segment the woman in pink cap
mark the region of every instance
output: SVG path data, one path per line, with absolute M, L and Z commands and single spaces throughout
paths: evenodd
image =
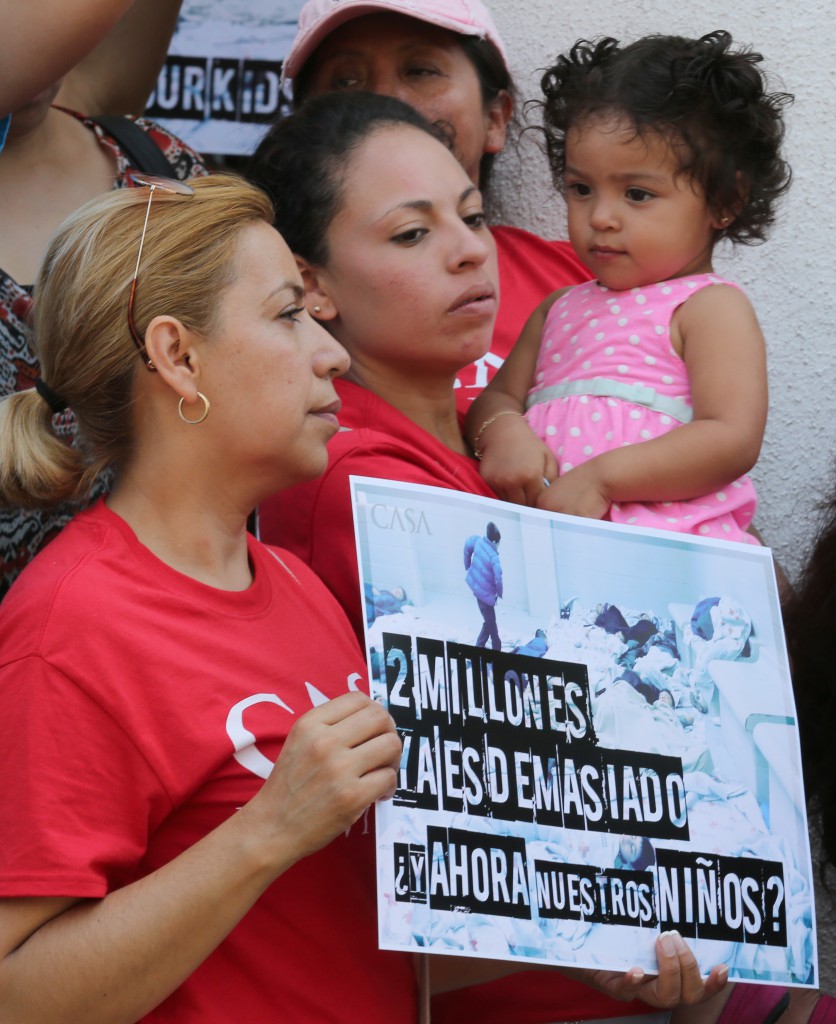
M 513 85 L 504 46 L 490 14 L 480 0 L 309 0 L 300 11 L 297 34 L 284 65 L 284 76 L 292 81 L 296 106 L 313 96 L 336 90 L 363 90 L 393 96 L 410 104 L 432 122 L 439 123 L 452 138 L 454 152 L 475 184 L 484 191 L 493 158 L 504 146 L 513 107 Z M 490 351 L 457 374 L 457 405 L 463 412 L 506 358 L 531 308 L 556 287 L 587 281 L 589 275 L 566 241 L 547 241 L 517 227 L 495 226 L 490 229 L 497 246 L 501 300 Z

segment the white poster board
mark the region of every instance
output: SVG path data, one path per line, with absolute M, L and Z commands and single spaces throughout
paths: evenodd
M 634 965 L 655 971 L 654 941 L 660 931 L 676 928 L 692 946 L 704 971 L 726 962 L 732 979 L 808 987 L 818 984 L 811 866 L 795 713 L 771 555 L 766 549 L 545 513 L 457 492 L 363 478 L 351 478 L 372 693 L 390 708 L 404 742 L 398 792 L 377 812 L 380 945 L 385 948 L 624 970 Z M 498 531 L 502 585 L 495 611 L 501 649 L 475 646 L 487 621 L 466 578 L 477 540 Z

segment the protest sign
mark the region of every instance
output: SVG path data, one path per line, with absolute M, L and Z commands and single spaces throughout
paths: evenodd
M 352 486 L 372 694 L 388 706 L 404 743 L 397 793 L 377 808 L 380 945 L 391 948 L 622 970 L 635 965 L 655 971 L 655 936 L 675 928 L 691 943 L 703 970 L 726 962 L 732 979 L 814 987 L 817 977 L 812 878 L 795 714 L 771 556 L 764 548 L 560 516 L 445 490 L 353 477 Z
M 296 21 L 304 0 L 247 0 L 211 0 L 204 2 L 185 0 L 169 52 L 145 112 L 201 153 L 240 155 L 252 153 L 271 122 L 289 111 L 290 91 L 280 83 L 282 62 L 296 33 Z

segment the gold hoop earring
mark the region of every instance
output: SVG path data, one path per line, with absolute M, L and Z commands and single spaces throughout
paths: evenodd
M 183 405 L 185 400 L 182 396 L 178 404 L 178 414 L 182 421 L 187 424 L 192 425 L 200 424 L 207 418 L 210 408 L 210 403 L 206 396 L 198 391 L 196 396 L 204 402 L 204 408 L 202 413 L 199 418 L 192 420 L 184 416 L 183 411 Z

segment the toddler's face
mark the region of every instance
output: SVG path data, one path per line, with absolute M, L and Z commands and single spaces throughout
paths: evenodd
M 679 173 L 678 154 L 667 138 L 652 131 L 638 137 L 633 127 L 614 116 L 594 117 L 570 129 L 567 135 L 565 184 L 570 239 L 578 255 L 603 286 L 620 291 L 690 274 L 710 272 L 714 230 L 719 227 L 698 185 Z

